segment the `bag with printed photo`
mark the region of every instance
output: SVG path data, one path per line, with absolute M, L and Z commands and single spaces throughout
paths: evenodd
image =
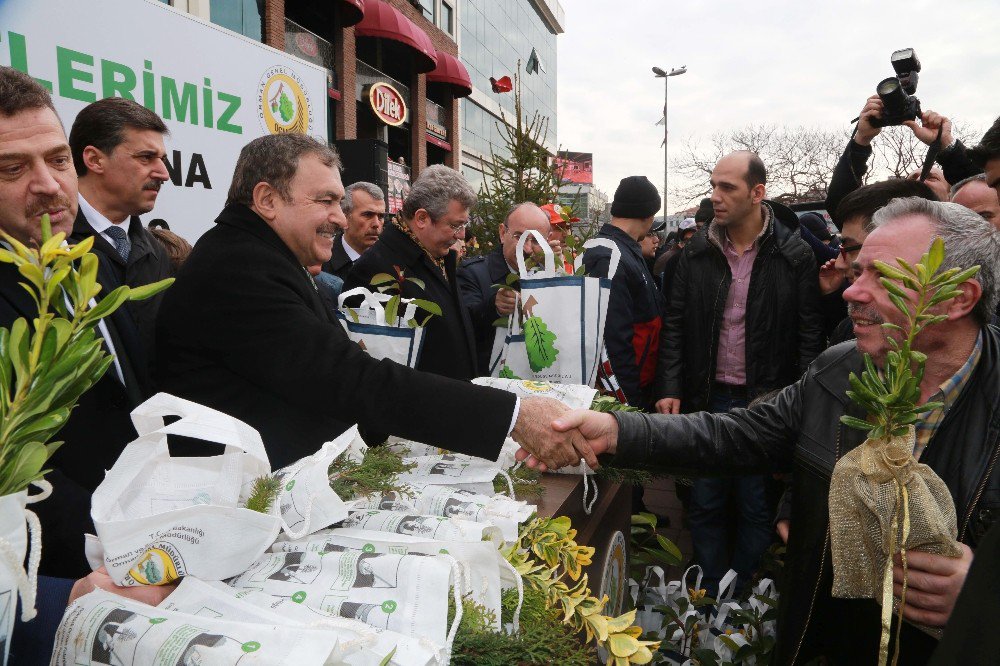
M 393 297 L 378 293 L 374 293 L 362 286 L 341 293 L 339 300 L 338 319 L 350 338 L 371 356 L 378 359 L 389 359 L 410 367 L 416 367 L 424 343 L 424 328 L 418 325 L 414 316 L 418 305 L 404 298 L 405 309 L 398 318 L 394 317 L 392 322 L 387 321 L 384 303 Z M 358 309 L 348 308 L 345 304 L 346 299 L 363 295 L 363 301 Z
M 323 666 L 337 663 L 338 633 L 310 628 L 226 620 L 205 613 L 191 614 L 161 609 L 98 589 L 77 599 L 68 607 L 56 632 L 51 666 L 142 666 L 156 664 L 186 665 L 203 664 L 234 664 L 251 663 L 261 666 Z
M 356 666 L 426 666 L 445 663 L 443 646 L 435 646 L 427 639 L 417 639 L 384 629 L 379 629 L 349 618 L 334 617 L 314 611 L 310 607 L 286 597 L 276 597 L 251 589 L 237 589 L 220 582 L 206 582 L 188 576 L 158 608 L 187 614 L 208 615 L 224 620 L 295 627 L 307 627 L 332 632 L 339 638 L 335 655 L 336 662 Z
M 119 585 L 165 585 L 189 574 L 208 580 L 223 580 L 244 570 L 274 542 L 281 524 L 277 505 L 267 514 L 247 509 L 244 505 L 254 480 L 269 473 L 269 464 L 260 435 L 243 421 L 194 403 L 161 392 L 135 409 L 132 416 L 139 438 L 127 445 L 93 495 L 91 513 L 109 576 Z M 167 435 L 186 436 L 223 447 L 221 456 L 172 458 L 167 443 Z M 169 425 L 164 425 L 164 416 L 182 417 Z

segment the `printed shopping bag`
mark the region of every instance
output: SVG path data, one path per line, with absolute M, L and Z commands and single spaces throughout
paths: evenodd
M 56 633 L 51 666 L 104 665 L 142 666 L 157 664 L 236 664 L 251 663 L 261 666 L 281 666 L 287 664 L 302 666 L 322 666 L 335 663 L 340 636 L 332 631 L 276 624 L 224 619 L 205 612 L 183 613 L 151 606 L 99 589 L 79 598 L 67 608 Z
M 406 309 L 394 323 L 387 323 L 384 303 L 391 299 L 388 295 L 372 292 L 364 287 L 357 287 L 340 294 L 338 318 L 350 339 L 354 341 L 371 356 L 378 359 L 388 359 L 410 367 L 416 367 L 423 345 L 424 329 L 418 325 L 414 317 L 417 305 L 408 299 L 402 299 Z M 356 309 L 347 307 L 344 302 L 350 297 L 364 296 L 360 307 Z
M 593 386 L 597 376 L 612 279 L 620 262 L 620 252 L 612 241 L 605 239 L 590 239 L 584 245 L 585 249 L 600 246 L 609 248 L 612 254 L 608 277 L 565 276 L 556 274 L 553 254 L 544 238 L 537 231 L 529 230 L 519 238 L 517 253 L 520 285 L 517 307 L 511 316 L 503 350 L 490 375 L 497 377 Z M 544 269 L 529 276 L 523 255 L 523 245 L 529 234 L 534 235 L 544 253 Z M 575 260 L 577 269 L 582 265 L 583 254 Z
M 209 615 L 224 620 L 294 627 L 305 627 L 333 632 L 339 639 L 332 661 L 353 666 L 426 666 L 443 663 L 443 647 L 432 645 L 430 641 L 417 639 L 388 630 L 375 628 L 353 619 L 330 616 L 316 612 L 308 606 L 286 597 L 275 597 L 255 590 L 234 588 L 220 582 L 207 582 L 188 576 L 157 608 L 192 615 Z
M 120 585 L 163 585 L 189 574 L 208 580 L 220 580 L 242 572 L 274 542 L 282 523 L 275 505 L 268 515 L 243 507 L 254 480 L 271 472 L 260 434 L 242 421 L 192 402 L 161 392 L 135 409 L 132 416 L 139 438 L 128 444 L 93 495 L 91 513 L 109 576 Z M 221 456 L 171 458 L 167 443 L 169 433 L 225 446 Z M 179 420 L 165 427 L 163 416 L 181 416 Z

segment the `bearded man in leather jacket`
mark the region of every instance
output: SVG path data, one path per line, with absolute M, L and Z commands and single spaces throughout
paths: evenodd
M 937 641 L 909 622 L 938 627 L 946 624 L 979 543 L 1000 511 L 1000 331 L 987 323 L 997 304 L 1000 273 L 1000 233 L 980 216 L 955 204 L 907 198 L 894 200 L 873 217 L 874 229 L 851 266 L 855 280 L 845 292 L 858 340 L 839 344 L 823 352 L 796 383 L 753 407 L 720 414 L 654 415 L 576 411 L 552 424 L 558 430 L 578 428 L 606 463 L 693 474 L 744 474 L 794 470 L 792 516 L 773 664 L 805 663 L 824 655 L 832 663 L 871 663 L 879 652 L 880 610 L 874 599 L 833 599 L 828 507 L 831 474 L 838 458 L 863 442 L 865 434 L 839 423 L 843 414 L 864 418 L 866 414 L 846 397 L 849 373 L 861 373 L 865 352 L 881 367 L 889 349 L 882 323 L 906 324 L 880 282 L 875 260 L 893 264 L 898 257 L 915 264 L 937 236 L 946 244 L 943 268 L 980 265 L 979 275 L 959 285 L 960 295 L 933 310 L 948 319 L 923 330 L 913 347 L 929 356 L 921 384 L 921 401 L 943 401 L 943 407 L 925 413 L 917 428 L 915 455 L 945 482 L 955 503 L 962 557 L 950 558 L 914 551 L 907 552 L 909 568 L 899 664 L 925 664 Z M 903 570 L 897 565 L 894 574 L 898 596 Z

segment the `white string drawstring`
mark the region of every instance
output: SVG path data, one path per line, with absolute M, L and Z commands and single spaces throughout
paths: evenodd
M 22 607 L 21 621 L 26 622 L 32 620 L 37 614 L 35 603 L 37 595 L 37 577 L 41 556 L 41 526 L 37 515 L 32 511 L 25 508 L 24 515 L 29 536 L 28 565 L 27 573 L 23 567 L 23 560 L 10 542 L 0 536 L 0 563 L 5 564 L 13 576 L 21 599 Z M 36 495 L 26 496 L 26 504 L 32 504 L 43 500 L 51 495 L 52 487 L 47 481 L 40 479 L 30 483 L 42 491 Z
M 579 470 L 583 477 L 583 507 L 585 515 L 590 516 L 598 498 L 598 489 L 596 480 L 591 481 L 588 467 L 585 460 L 581 457 L 579 465 Z M 588 504 L 588 489 L 592 486 L 593 490 L 593 496 Z
M 524 598 L 524 589 L 522 577 L 506 558 L 500 556 L 500 559 L 513 575 L 518 595 L 518 601 L 513 613 L 512 624 L 513 631 L 511 633 L 516 635 L 519 631 L 519 618 Z

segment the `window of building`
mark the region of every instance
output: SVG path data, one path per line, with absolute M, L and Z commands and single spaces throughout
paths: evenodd
M 264 3 L 257 0 L 210 0 L 210 12 L 211 22 L 258 41 L 262 41 L 262 12 L 260 8 Z
M 436 10 L 436 0 L 419 0 L 421 10 L 425 18 L 436 24 L 437 13 Z
M 440 27 L 449 34 L 454 35 L 455 33 L 454 18 L 454 9 L 448 2 L 442 1 L 441 6 L 441 20 Z

